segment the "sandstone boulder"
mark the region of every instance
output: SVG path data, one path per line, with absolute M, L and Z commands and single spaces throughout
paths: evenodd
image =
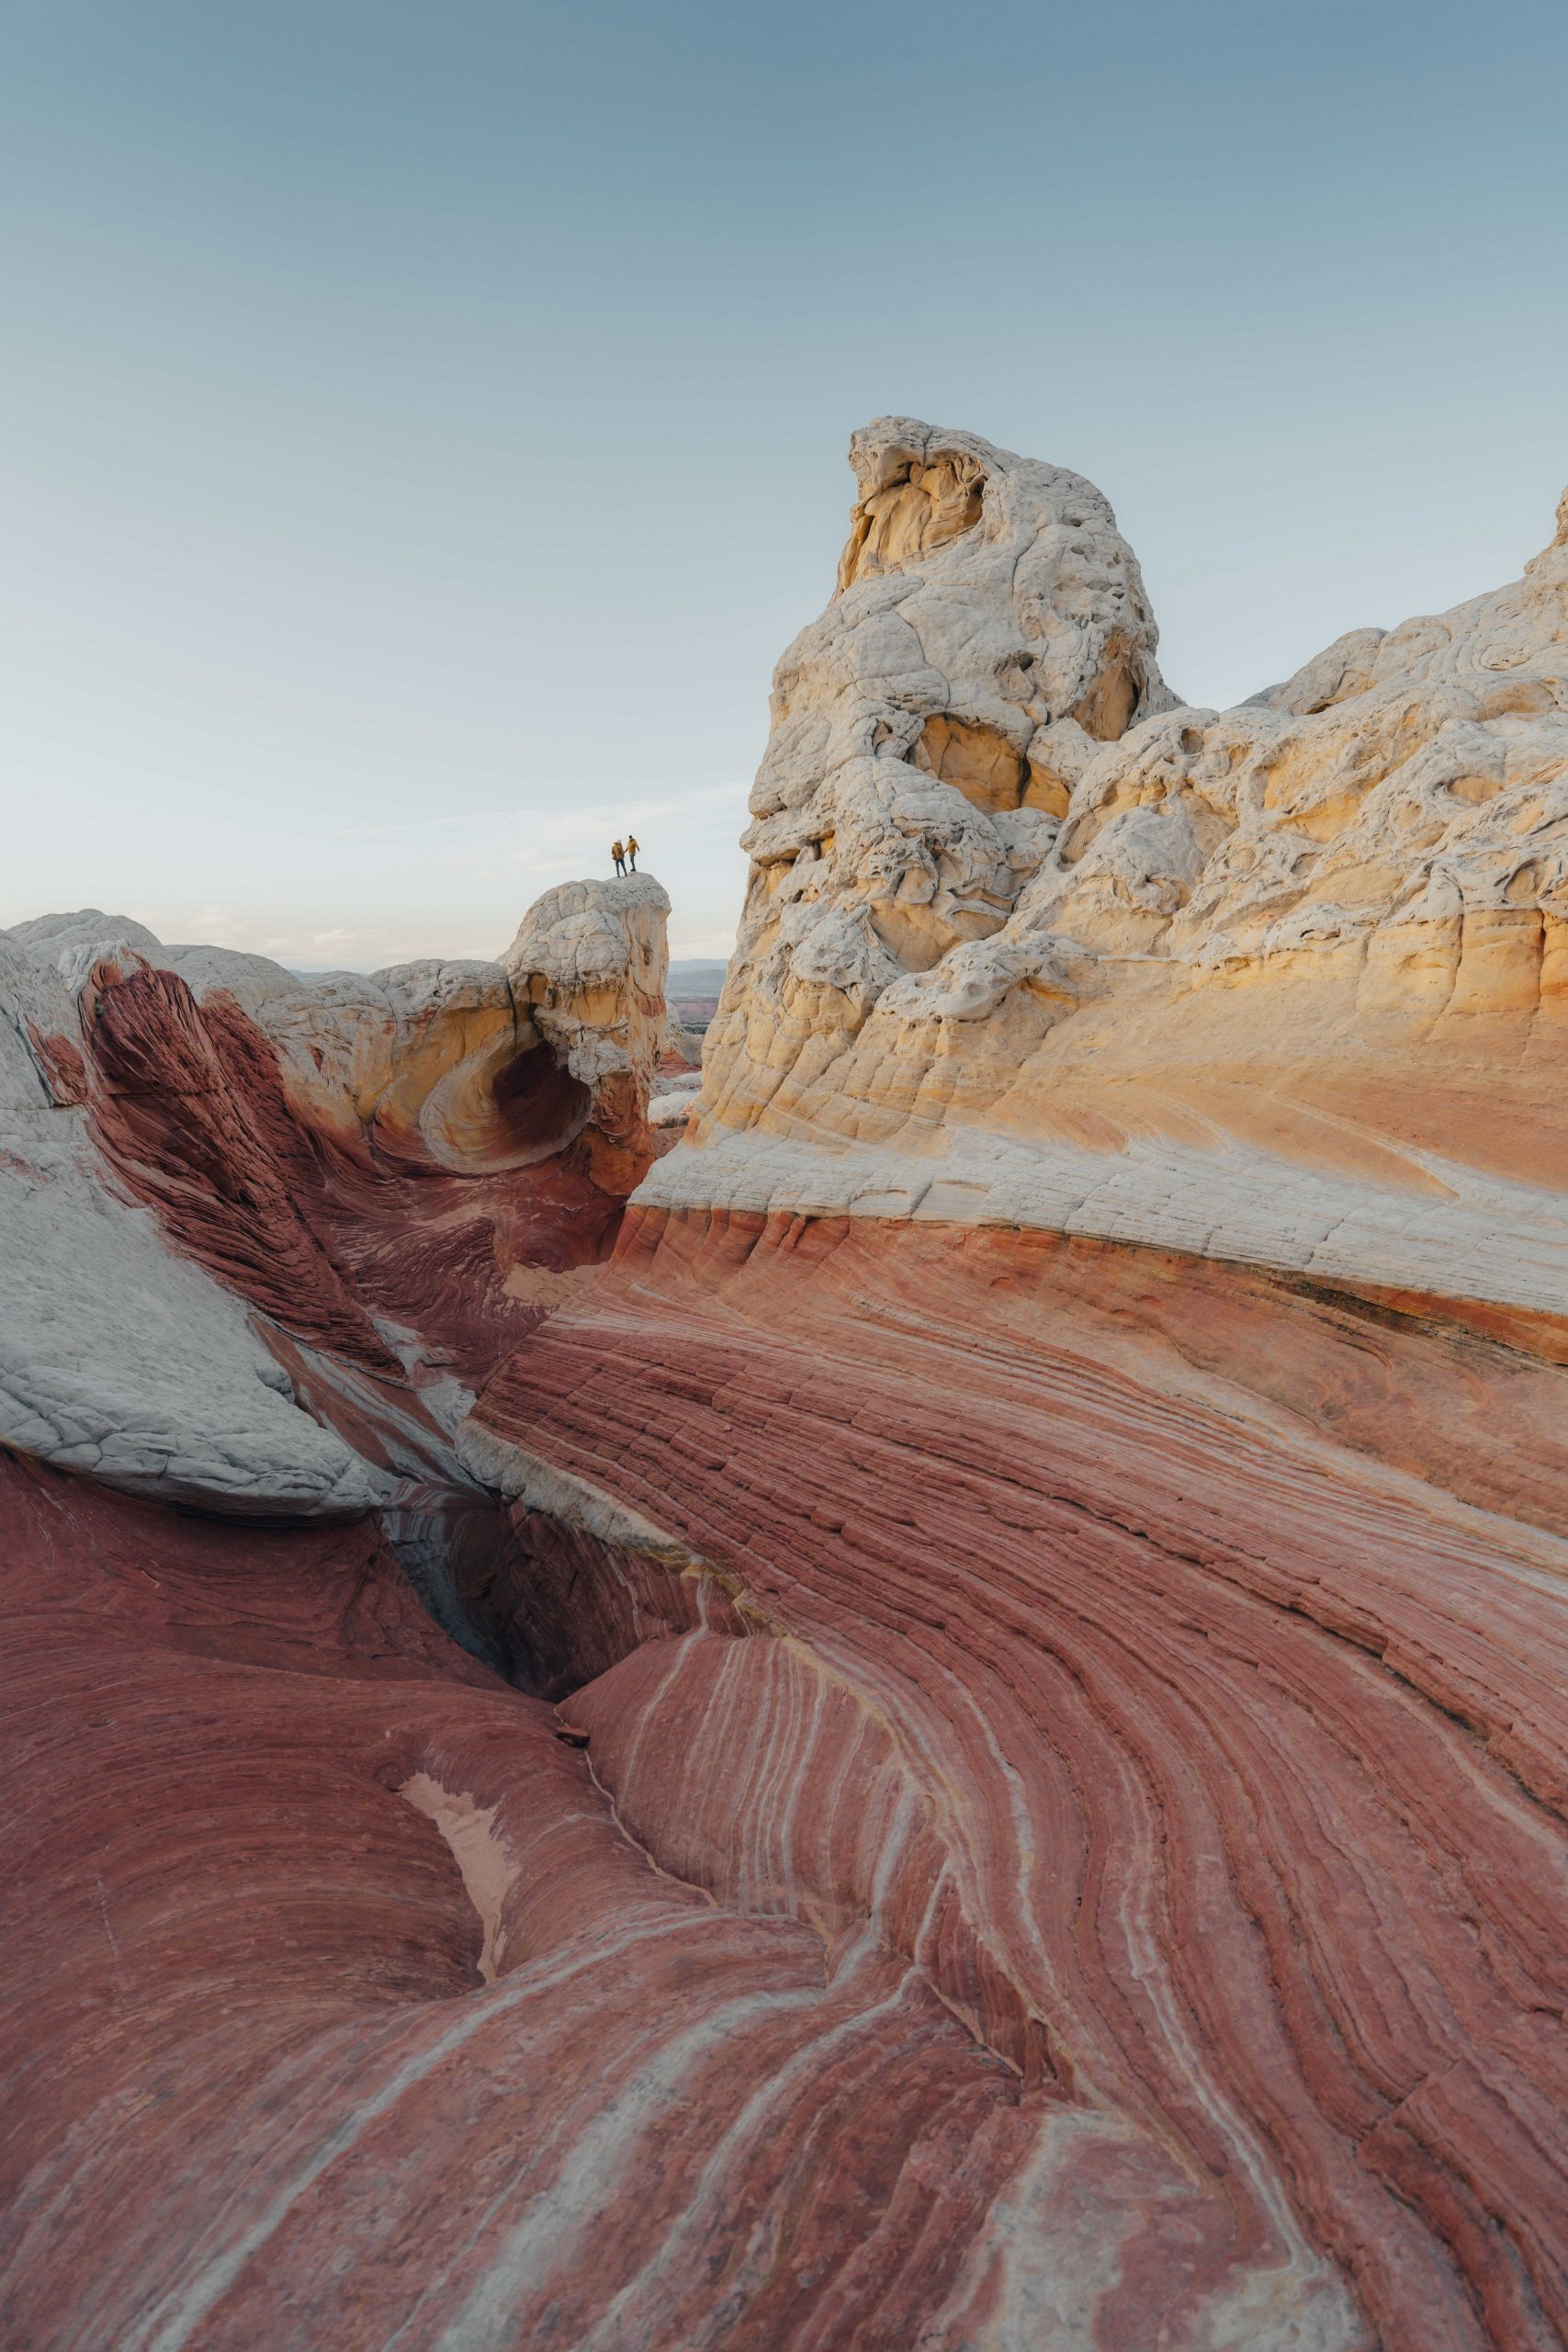
M 589 1248 L 654 1154 L 645 1108 L 663 1036 L 664 892 L 650 876 L 552 891 L 497 963 L 423 962 L 377 973 L 299 977 L 263 956 L 161 944 L 143 925 L 93 910 L 39 918 L 0 937 L 0 1442 L 132 1492 L 252 1512 L 358 1512 L 389 1502 L 396 1486 L 384 1450 L 338 1416 L 353 1443 L 302 1408 L 294 1342 L 320 1359 L 329 1388 L 347 1373 L 401 1386 L 421 1292 L 438 1277 L 419 1270 L 430 1217 L 442 1222 L 442 1253 L 465 1231 L 496 1261 L 477 1287 L 504 1283 L 512 1238 L 529 1257 Z M 366 1259 L 379 1226 L 399 1271 L 378 1279 Z M 503 1206 L 491 1196 L 508 1174 L 515 1179 Z

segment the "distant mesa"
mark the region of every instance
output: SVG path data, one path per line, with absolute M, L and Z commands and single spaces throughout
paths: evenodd
M 719 959 L 672 960 L 669 968 L 668 987 L 671 996 L 716 997 L 720 993 L 728 967 L 728 961 Z

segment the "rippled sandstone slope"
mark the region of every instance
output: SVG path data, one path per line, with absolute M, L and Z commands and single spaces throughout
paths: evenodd
M 690 1117 L 666 1080 L 661 891 L 644 878 L 550 893 L 501 963 L 311 981 L 75 917 L 5 936 L 6 1409 L 0 1493 L 7 1647 L 5 2341 L 64 2347 L 878 2347 L 880 2352 L 1546 2352 L 1568 2340 L 1568 1485 L 1556 942 L 1568 755 L 1568 524 L 1516 587 L 1385 637 L 1363 629 L 1235 713 L 1177 705 L 1133 555 L 1090 485 L 962 435 L 886 419 L 854 440 L 859 494 L 833 601 L 780 664 L 741 940 Z

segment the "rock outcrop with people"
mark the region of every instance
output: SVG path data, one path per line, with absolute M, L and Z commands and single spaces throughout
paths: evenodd
M 1568 1023 L 1568 514 L 1516 584 L 1387 633 L 1363 627 L 1234 711 L 1184 706 L 1161 678 L 1149 598 L 1105 499 L 1079 476 L 901 418 L 853 440 L 858 492 L 834 597 L 779 664 L 739 939 L 694 1084 L 664 1001 L 666 894 L 642 873 L 550 891 L 497 960 L 311 978 L 88 913 L 0 933 L 0 1579 L 5 1589 L 7 2150 L 0 2231 L 0 2335 L 29 2352 L 1551 2352 L 1568 2336 L 1568 1242 L 1559 1148 Z

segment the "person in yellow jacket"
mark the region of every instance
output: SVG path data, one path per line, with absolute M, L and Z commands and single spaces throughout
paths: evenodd
M 626 871 L 625 848 L 621 840 L 617 838 L 613 843 L 611 852 L 616 875 L 624 876 Z
M 633 835 L 627 834 L 626 844 L 626 851 L 631 871 L 637 871 L 637 856 L 639 845 Z

